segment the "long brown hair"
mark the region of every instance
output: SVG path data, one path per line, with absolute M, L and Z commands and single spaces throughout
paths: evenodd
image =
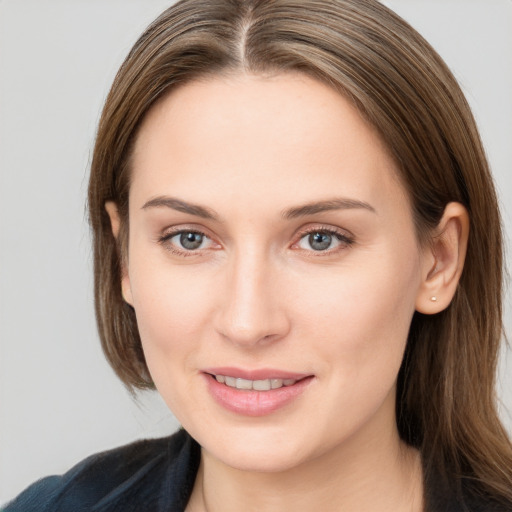
M 208 74 L 228 74 L 242 71 L 258 74 L 299 71 L 330 85 L 351 101 L 365 119 L 375 127 L 393 155 L 412 202 L 419 242 L 426 243 L 449 201 L 461 202 L 468 210 L 471 225 L 466 263 L 456 295 L 448 309 L 434 316 L 415 314 L 398 380 L 396 419 L 401 438 L 422 451 L 426 478 L 431 473 L 441 474 L 459 496 L 469 480 L 477 493 L 510 504 L 512 500 L 512 448 L 496 412 L 495 381 L 497 357 L 502 331 L 502 233 L 495 191 L 474 119 L 458 84 L 441 58 L 412 27 L 375 0 L 182 0 L 162 14 L 140 37 L 119 71 L 106 102 L 98 131 L 92 165 L 89 193 L 90 218 L 94 239 L 95 291 L 97 321 L 104 352 L 116 372 L 129 389 L 154 387 L 141 348 L 134 311 L 122 299 L 120 287 L 122 260 L 126 255 L 128 231 L 128 194 L 130 183 L 130 155 L 139 124 L 153 104 L 172 88 Z M 122 222 L 119 246 L 114 239 L 104 206 L 107 199 L 117 202 Z

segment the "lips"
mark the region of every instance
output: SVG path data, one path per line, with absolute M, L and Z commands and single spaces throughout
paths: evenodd
M 302 394 L 313 380 L 313 375 L 293 373 L 277 370 L 267 369 L 248 371 L 235 368 L 211 368 L 204 371 L 208 389 L 213 399 L 224 408 L 232 412 L 249 416 L 261 416 L 270 414 L 292 402 Z

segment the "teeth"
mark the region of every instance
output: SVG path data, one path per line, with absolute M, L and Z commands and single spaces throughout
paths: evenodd
M 238 389 L 247 390 L 251 390 L 253 386 L 253 381 L 248 380 L 240 378 L 236 378 L 236 388 Z
M 253 381 L 252 387 L 254 390 L 263 391 L 267 391 L 271 389 L 271 382 L 268 378 L 267 380 L 259 380 Z
M 229 386 L 229 387 L 233 387 L 236 388 L 236 378 L 227 376 L 224 377 L 225 381 L 225 384 Z
M 281 379 L 271 379 L 271 387 L 272 389 L 276 389 L 282 387 L 283 383 L 283 380 Z
M 249 390 L 266 391 L 280 388 L 284 386 L 290 386 L 298 382 L 294 379 L 277 379 L 251 380 L 220 375 L 214 375 L 217 382 L 227 385 L 227 386 L 241 390 Z

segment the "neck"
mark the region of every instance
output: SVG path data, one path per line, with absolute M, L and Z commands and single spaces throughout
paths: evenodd
M 313 459 L 284 471 L 270 473 L 243 471 L 226 465 L 204 450 L 196 482 L 187 512 L 238 512 L 242 510 L 264 512 L 291 510 L 295 512 L 317 510 L 341 510 L 345 512 L 361 512 L 378 510 L 382 512 L 421 512 L 423 508 L 423 489 L 420 453 L 400 441 L 395 424 L 392 429 L 385 433 L 381 432 L 372 439 L 364 436 L 360 439 L 353 439 Z

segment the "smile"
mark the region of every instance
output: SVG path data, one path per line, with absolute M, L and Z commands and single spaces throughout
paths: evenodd
M 201 372 L 206 380 L 207 390 L 215 402 L 223 408 L 233 413 L 245 416 L 263 416 L 271 414 L 286 406 L 291 406 L 306 390 L 315 379 L 315 375 L 294 373 L 278 370 L 265 369 L 249 371 L 233 368 L 212 368 Z
M 223 375 L 212 375 L 216 380 L 216 381 L 229 387 L 241 390 L 267 391 L 280 388 L 284 386 L 293 386 L 297 381 L 297 379 L 281 379 L 277 378 L 258 380 L 252 380 Z

